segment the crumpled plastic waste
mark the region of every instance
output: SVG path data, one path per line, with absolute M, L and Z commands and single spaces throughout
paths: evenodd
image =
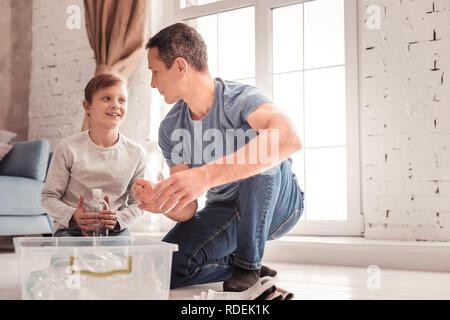
M 95 276 L 113 270 L 126 270 L 130 267 L 129 262 L 124 255 L 119 255 L 107 250 L 101 250 L 94 253 L 88 254 L 84 253 L 76 258 L 76 263 L 71 265 L 68 257 L 52 257 L 49 268 L 31 272 L 25 283 L 27 299 L 38 300 L 53 300 L 80 299 L 84 300 L 99 299 L 161 299 L 165 292 L 163 282 L 159 278 L 154 266 L 154 262 L 150 257 L 143 255 L 133 261 L 132 272 L 123 274 L 119 273 L 106 276 Z
M 194 300 L 290 300 L 295 296 L 290 292 L 278 287 L 272 277 L 267 276 L 262 278 L 247 290 L 240 292 L 218 292 L 210 289 L 206 291 L 201 292 L 200 295 L 194 295 Z

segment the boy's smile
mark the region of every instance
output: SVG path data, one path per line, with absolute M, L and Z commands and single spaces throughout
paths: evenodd
M 116 113 L 105 113 L 109 116 L 114 117 L 120 117 L 120 114 Z
M 118 120 L 122 120 L 122 117 L 120 113 L 116 111 L 113 111 L 105 113 L 107 117 L 109 117 L 111 119 Z

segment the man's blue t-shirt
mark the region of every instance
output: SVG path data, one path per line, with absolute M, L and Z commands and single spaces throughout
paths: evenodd
M 254 87 L 247 85 L 215 78 L 215 94 L 212 106 L 207 114 L 201 120 L 192 120 L 187 103 L 181 100 L 174 105 L 161 123 L 159 130 L 159 145 L 161 149 L 169 167 L 184 163 L 191 167 L 199 167 L 236 151 L 257 135 L 256 131 L 251 128 L 247 121 L 248 116 L 258 107 L 271 101 Z M 236 199 L 238 195 L 238 181 L 208 189 L 206 197 L 210 201 L 219 201 Z M 234 162 L 241 163 L 238 157 Z

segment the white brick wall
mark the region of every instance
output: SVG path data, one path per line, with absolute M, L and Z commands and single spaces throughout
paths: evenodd
M 365 218 L 365 236 L 370 239 L 423 240 L 450 240 L 450 57 L 450 0 L 362 0 L 360 4 L 360 53 L 361 141 L 363 210 Z M 381 29 L 370 30 L 365 22 L 368 16 L 366 10 L 369 5 L 377 5 L 381 10 Z
M 31 74 L 29 113 L 29 139 L 46 138 L 50 140 L 53 149 L 61 138 L 80 131 L 83 115 L 82 104 L 84 86 L 92 75 L 95 69 L 95 63 L 93 59 L 93 54 L 88 42 L 85 31 L 83 13 L 82 18 L 81 30 L 69 30 L 66 26 L 66 19 L 70 16 L 65 12 L 68 6 L 74 4 L 82 8 L 82 1 L 34 0 L 33 14 L 32 76 Z

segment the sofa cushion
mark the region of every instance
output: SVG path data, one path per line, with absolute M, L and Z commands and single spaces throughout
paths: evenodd
M 50 145 L 48 139 L 40 139 L 38 140 L 17 142 L 13 142 L 13 148 L 3 159 L 0 163 L 0 175 L 23 177 L 35 179 L 41 181 L 45 180 L 47 169 L 50 150 Z
M 10 152 L 13 147 L 14 146 L 6 143 L 0 142 L 0 162 L 6 154 Z
M 48 215 L 44 214 L 43 215 L 33 216 L 0 216 L 0 236 L 22 235 L 43 234 L 52 234 L 52 227 L 49 222 Z
M 44 184 L 44 183 L 33 179 L 18 177 L 0 176 L 0 215 L 40 215 L 46 212 L 40 206 L 41 194 Z

